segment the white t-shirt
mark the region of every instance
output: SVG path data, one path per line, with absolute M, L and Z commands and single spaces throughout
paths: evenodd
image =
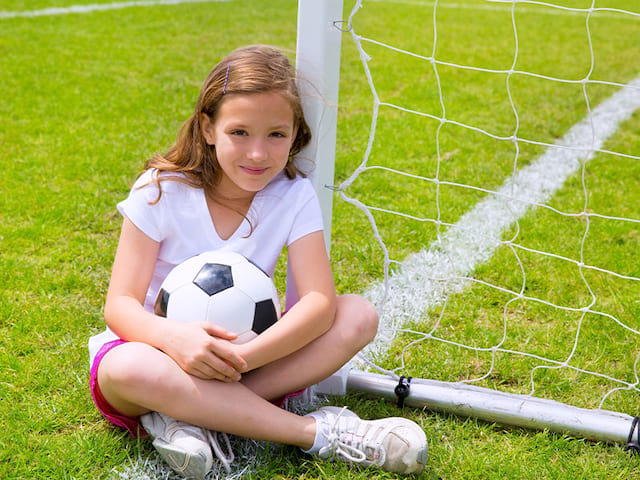
M 150 238 L 160 243 L 159 254 L 144 304 L 145 309 L 152 311 L 162 281 L 174 266 L 191 257 L 209 250 L 227 250 L 240 253 L 262 268 L 268 275 L 273 276 L 277 260 L 284 247 L 309 234 L 323 229 L 321 211 L 316 194 L 309 180 L 301 177 L 290 180 L 281 172 L 262 190 L 256 193 L 245 219 L 234 233 L 226 240 L 220 238 L 211 219 L 203 189 L 195 188 L 180 182 L 169 180 L 161 182 L 162 194 L 158 203 L 150 204 L 158 198 L 158 188 L 149 183 L 156 171 L 148 169 L 135 183 L 127 199 L 118 204 L 118 210 Z M 89 339 L 90 363 L 104 343 L 117 339 L 116 335 L 107 328 L 104 332 Z M 291 305 L 289 297 L 286 304 Z

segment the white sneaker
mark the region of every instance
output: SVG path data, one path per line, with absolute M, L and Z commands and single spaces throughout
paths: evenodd
M 186 478 L 192 478 L 202 480 L 211 469 L 213 464 L 213 458 L 211 449 L 209 445 L 207 435 L 203 429 L 174 419 L 158 412 L 151 412 L 141 416 L 141 424 L 153 440 L 153 445 L 160 455 L 175 472 Z
M 387 471 L 404 474 L 421 472 L 424 468 L 427 460 L 427 442 L 425 433 L 416 423 L 404 418 L 395 417 L 369 421 L 363 420 L 345 408 L 324 407 L 308 415 L 315 418 L 321 433 L 325 436 L 328 443 L 317 452 L 321 458 L 333 457 L 349 463 L 359 463 L 365 466 L 376 465 Z

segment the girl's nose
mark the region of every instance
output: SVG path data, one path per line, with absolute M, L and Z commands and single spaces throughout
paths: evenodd
M 252 143 L 249 153 L 249 158 L 255 161 L 263 161 L 267 159 L 268 155 L 267 151 L 266 144 L 263 140 L 257 139 Z

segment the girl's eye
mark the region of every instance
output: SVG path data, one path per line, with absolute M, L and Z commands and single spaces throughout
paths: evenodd
M 274 132 L 270 134 L 272 135 L 271 136 L 279 138 L 283 138 L 287 136 L 284 133 L 280 132 Z
M 246 131 L 241 129 L 239 129 L 231 131 L 231 134 L 234 135 L 242 136 L 247 135 L 247 133 Z

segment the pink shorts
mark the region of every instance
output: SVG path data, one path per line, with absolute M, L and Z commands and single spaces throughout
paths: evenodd
M 124 340 L 118 339 L 104 344 L 99 350 L 91 367 L 90 378 L 90 386 L 91 394 L 95 404 L 104 417 L 113 424 L 127 430 L 132 437 L 145 436 L 146 432 L 141 425 L 138 417 L 131 417 L 120 413 L 106 401 L 100 390 L 97 379 L 97 374 L 99 365 L 103 357 L 113 348 L 127 342 Z
M 97 374 L 99 365 L 103 357 L 113 348 L 128 342 L 124 340 L 118 339 L 104 344 L 99 350 L 91 367 L 90 380 L 90 384 L 91 394 L 95 404 L 103 416 L 111 423 L 127 430 L 134 439 L 139 436 L 144 437 L 146 433 L 140 422 L 140 417 L 131 417 L 120 413 L 106 401 L 100 390 L 97 379 Z M 307 389 L 303 389 L 286 395 L 272 401 L 273 404 L 283 407 L 288 399 L 302 394 Z

